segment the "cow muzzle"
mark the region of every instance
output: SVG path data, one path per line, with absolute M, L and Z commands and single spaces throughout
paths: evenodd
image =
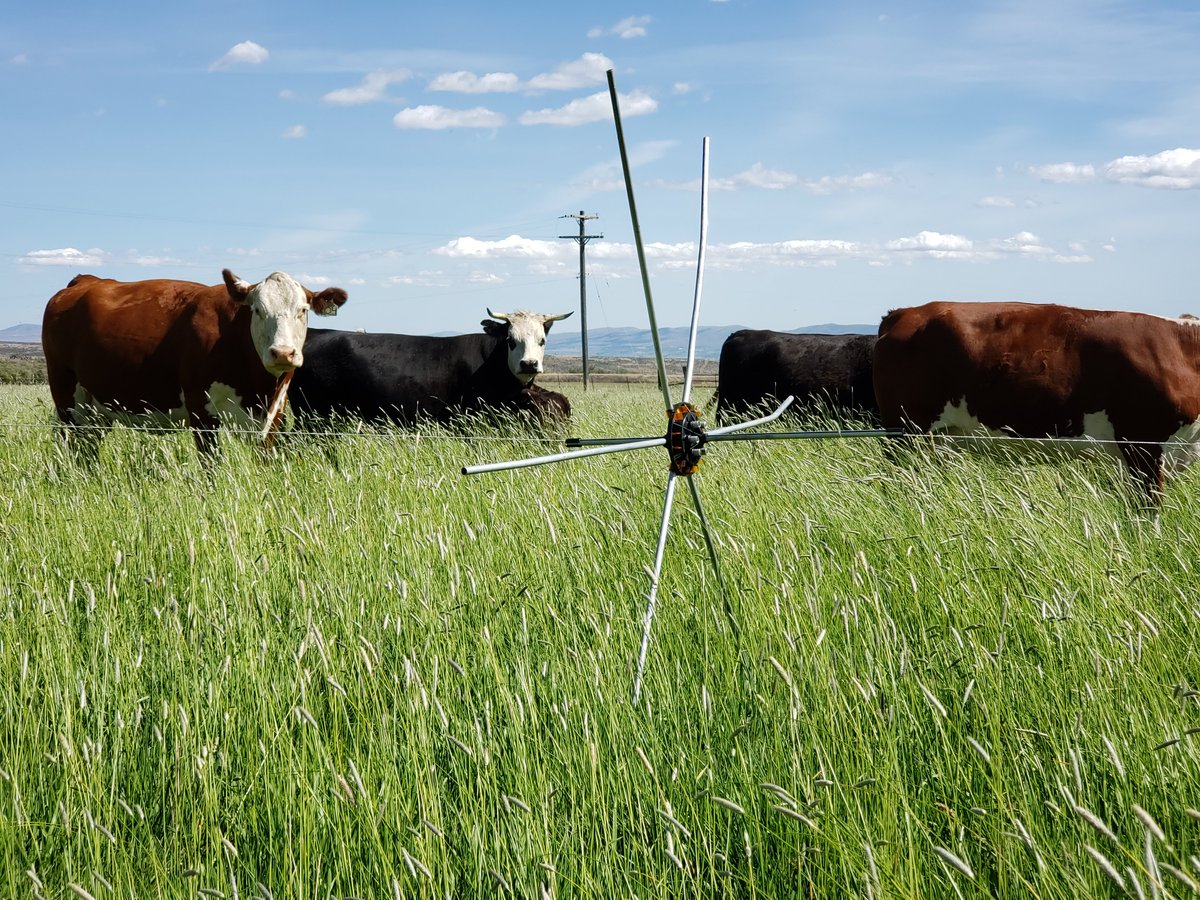
M 266 360 L 264 360 L 265 366 L 272 374 L 279 375 L 292 371 L 299 367 L 303 361 L 302 353 L 294 347 L 278 346 L 272 346 L 268 351 Z

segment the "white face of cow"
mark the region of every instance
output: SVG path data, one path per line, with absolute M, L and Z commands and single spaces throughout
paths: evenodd
M 225 270 L 226 285 L 231 295 L 251 310 L 251 337 L 264 368 L 273 375 L 280 376 L 303 365 L 303 348 L 307 333 L 309 310 L 325 315 L 334 315 L 346 298 L 345 292 L 338 288 L 327 289 L 315 296 L 289 275 L 279 272 L 273 273 L 256 285 L 251 285 Z
M 509 314 L 492 312 L 489 308 L 488 314 L 493 318 L 507 323 L 508 366 L 511 372 L 522 384 L 528 384 L 543 371 L 546 337 L 551 325 L 555 321 L 566 318 L 572 313 L 549 315 L 520 311 Z

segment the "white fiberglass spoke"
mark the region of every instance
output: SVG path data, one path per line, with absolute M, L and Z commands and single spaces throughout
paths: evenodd
M 700 213 L 700 230 L 694 298 L 685 370 L 685 378 L 681 402 L 689 404 L 693 378 L 695 359 L 695 350 L 701 303 L 708 224 L 707 206 L 708 195 L 709 141 L 707 135 L 702 142 L 701 204 Z
M 666 437 L 641 439 L 614 445 L 609 445 L 514 461 L 483 464 L 462 467 L 462 475 L 468 475 L 524 468 L 574 459 L 662 446 L 666 445 Z
M 638 702 L 649 643 L 651 623 L 653 619 L 666 540 L 669 528 L 671 509 L 677 480 L 674 473 L 669 473 L 661 523 L 651 577 L 651 582 L 646 611 L 644 616 L 641 642 L 637 662 L 633 694 L 634 704 Z
M 716 551 L 716 547 L 710 531 L 708 521 L 703 508 L 694 477 L 688 476 L 688 483 L 693 500 L 700 522 L 702 531 L 716 576 L 724 590 L 724 583 Z
M 725 435 L 777 420 L 788 408 L 794 402 L 794 397 L 789 395 L 773 413 L 760 418 L 737 424 L 711 430 L 707 432 L 707 437 L 710 441 L 715 436 Z

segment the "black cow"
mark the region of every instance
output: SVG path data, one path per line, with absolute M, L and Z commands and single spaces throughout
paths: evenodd
M 309 329 L 304 366 L 297 371 L 291 388 L 295 412 L 301 417 L 343 415 L 378 422 L 388 421 L 410 424 L 423 417 L 446 423 L 459 413 L 495 409 L 529 413 L 543 421 L 559 413 L 569 414 L 570 404 L 564 396 L 532 386 L 533 378 L 543 370 L 545 339 L 552 323 L 568 316 L 520 312 L 500 314 L 487 310 L 492 319 L 483 320 L 484 333 L 440 337 Z
M 877 336 L 856 334 L 797 334 L 763 330 L 740 330 L 730 335 L 723 344 L 719 363 L 717 421 L 724 421 L 744 414 L 770 400 L 780 401 L 790 394 L 795 396 L 798 404 L 813 400 L 823 401 L 837 408 L 845 408 L 877 416 L 878 410 L 872 380 L 872 355 Z

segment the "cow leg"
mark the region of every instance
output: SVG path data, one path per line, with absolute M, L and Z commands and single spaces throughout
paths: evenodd
M 1123 456 L 1143 498 L 1153 507 L 1160 506 L 1164 493 L 1162 458 L 1162 447 L 1157 444 L 1130 444 L 1120 444 Z
M 212 456 L 218 452 L 217 431 L 220 421 L 206 409 L 207 395 L 202 394 L 198 399 L 190 397 L 184 399 L 187 408 L 188 420 L 199 453 L 203 456 Z
M 60 424 L 59 435 L 64 445 L 68 446 L 77 460 L 90 464 L 98 458 L 98 446 L 106 430 L 107 423 L 102 416 L 89 410 L 87 403 L 74 372 L 56 367 L 48 367 L 48 380 L 54 405 Z

